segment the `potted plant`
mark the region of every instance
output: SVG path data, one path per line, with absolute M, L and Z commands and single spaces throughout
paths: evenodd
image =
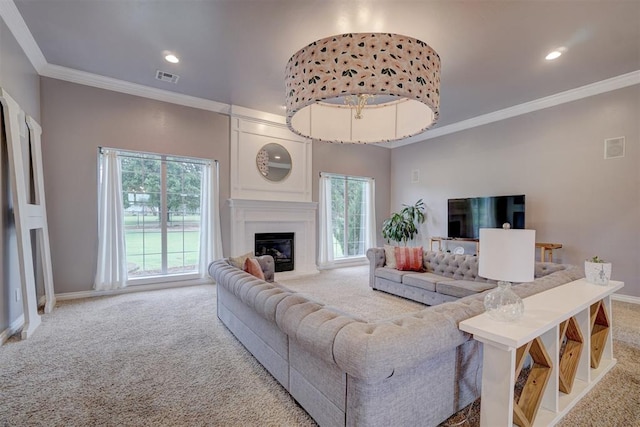
M 401 242 L 406 246 L 408 241 L 413 239 L 418 232 L 418 225 L 424 222 L 425 218 L 424 210 L 425 206 L 423 200 L 421 199 L 412 205 L 404 205 L 400 211 L 392 214 L 390 218 L 386 219 L 383 223 L 382 230 L 382 235 L 388 242 L 393 241 L 400 243 Z
M 611 276 L 612 264 L 602 259 L 598 256 L 591 257 L 593 258 L 585 260 L 585 276 L 587 281 L 591 283 L 602 285 L 607 285 L 609 282 Z

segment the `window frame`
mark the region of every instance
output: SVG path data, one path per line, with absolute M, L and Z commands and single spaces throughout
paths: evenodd
M 349 252 L 348 248 L 350 243 L 348 239 L 350 222 L 348 200 L 349 182 L 358 182 L 366 184 L 369 184 L 371 178 L 358 176 L 334 174 L 325 174 L 326 177 L 330 179 L 330 182 L 336 179 L 344 180 L 344 208 L 343 212 L 344 216 L 343 239 L 343 252 Z M 366 259 L 366 252 L 367 248 L 365 247 L 362 254 L 352 255 L 345 255 L 337 258 L 334 249 L 335 245 L 331 245 L 333 264 L 347 264 L 359 260 Z M 359 213 L 363 217 L 363 221 L 369 213 L 363 212 Z M 364 197 L 363 197 L 362 208 L 367 209 Z M 333 198 L 330 199 L 332 214 L 333 212 Z M 367 192 L 367 188 L 363 188 L 363 192 Z M 333 229 L 328 231 L 333 234 Z M 366 246 L 366 243 L 362 246 Z
M 130 157 L 136 159 L 144 158 L 139 156 L 157 157 L 150 160 L 156 160 L 160 162 L 160 205 L 159 220 L 161 243 L 161 267 L 164 273 L 132 277 L 127 273 L 126 285 L 131 286 L 194 280 L 202 278 L 198 267 L 200 263 L 200 253 L 194 271 L 171 273 L 167 272 L 169 267 L 168 262 L 168 229 L 167 214 L 170 208 L 167 206 L 168 186 L 168 181 L 167 162 L 186 162 L 205 166 L 212 163 L 209 159 L 180 156 L 176 155 L 150 152 L 108 148 L 117 152 L 118 157 Z M 126 246 L 126 229 L 123 223 L 123 231 Z M 201 227 L 199 227 L 198 241 L 201 241 Z M 107 149 L 106 147 L 101 147 L 98 154 Z M 122 172 L 121 170 L 119 179 L 122 180 Z M 125 259 L 128 257 L 125 249 Z M 123 196 L 126 191 L 123 187 Z M 203 198 L 202 191 L 199 196 Z M 197 252 L 201 252 L 199 246 Z M 202 175 L 200 185 L 202 186 Z

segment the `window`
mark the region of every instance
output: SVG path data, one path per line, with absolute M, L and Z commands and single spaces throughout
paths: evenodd
M 364 256 L 368 248 L 375 245 L 374 194 L 374 179 L 368 178 L 328 174 L 322 174 L 321 179 L 320 227 L 321 231 L 320 257 L 319 265 L 330 263 L 334 260 L 341 260 Z
M 125 244 L 128 274 L 128 278 L 197 272 L 199 261 L 201 186 L 203 161 L 197 162 L 192 159 L 140 153 L 121 153 L 121 172 L 123 199 Z

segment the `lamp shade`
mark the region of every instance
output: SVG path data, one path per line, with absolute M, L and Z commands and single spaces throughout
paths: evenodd
M 326 142 L 371 143 L 398 140 L 423 132 L 434 123 L 439 114 L 440 58 L 436 52 L 424 42 L 411 37 L 387 33 L 350 33 L 325 38 L 312 43 L 295 53 L 287 63 L 285 80 L 286 92 L 287 124 L 292 131 L 303 136 Z
M 481 228 L 479 235 L 479 275 L 486 278 L 501 281 L 515 282 L 519 283 L 532 281 L 534 277 L 535 259 L 535 230 L 509 229 L 497 229 Z

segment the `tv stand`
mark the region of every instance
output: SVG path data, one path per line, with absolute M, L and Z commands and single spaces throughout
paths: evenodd
M 474 242 L 476 246 L 476 255 L 479 254 L 479 239 L 467 238 L 432 237 L 431 236 L 429 244 L 429 250 L 433 251 L 433 244 L 436 243 L 438 244 L 437 248 L 438 252 L 442 250 L 442 242 Z M 535 246 L 540 249 L 540 262 L 553 262 L 553 250 L 562 248 L 562 244 L 558 243 L 536 243 Z
M 433 244 L 438 243 L 437 251 L 442 251 L 442 242 L 456 241 L 461 242 L 474 242 L 476 246 L 476 254 L 480 253 L 479 252 L 479 239 L 467 238 L 460 238 L 438 237 L 431 237 L 430 240 L 429 249 L 433 252 Z

